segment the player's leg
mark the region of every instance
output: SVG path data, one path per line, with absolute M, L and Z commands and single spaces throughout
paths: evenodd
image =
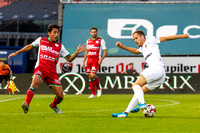
M 2 85 L 3 77 L 4 76 L 0 75 L 0 89 L 2 89 Z
M 114 117 L 127 117 L 127 116 L 134 108 L 138 103 L 138 102 L 142 102 L 144 106 L 145 102 L 144 101 L 144 94 L 140 86 L 144 86 L 146 83 L 146 79 L 142 76 L 140 76 L 133 85 L 134 95 L 129 104 L 127 108 L 124 112 L 120 113 L 115 113 L 111 115 Z M 138 108 L 137 113 L 139 110 Z M 141 95 L 142 95 L 142 96 L 139 96 Z M 142 97 L 143 96 L 143 100 Z
M 95 86 L 94 82 L 91 82 L 93 81 L 89 78 L 91 78 L 90 74 L 91 72 L 92 64 L 90 60 L 88 58 L 86 68 L 86 75 L 88 75 L 89 81 L 89 87 L 91 91 L 91 95 L 87 98 L 95 98 Z
M 96 75 L 95 84 L 97 88 L 97 97 L 100 97 L 102 93 L 102 87 L 101 89 L 100 84 L 98 76 L 97 77 Z
M 144 93 L 142 89 L 142 88 L 146 83 L 147 85 L 147 80 L 141 73 L 140 76 L 136 81 L 135 84 L 133 84 L 134 95 L 138 98 L 139 106 L 141 106 L 140 109 L 143 109 L 143 107 L 146 108 L 146 106 L 144 98 Z
M 29 106 L 36 90 L 41 83 L 42 83 L 42 79 L 41 78 L 39 75 L 34 75 L 32 81 L 31 85 L 27 92 L 26 97 L 26 102 L 24 102 L 22 103 L 22 107 L 24 111 L 24 113 L 27 113 L 29 109 Z
M 93 68 L 96 68 L 91 71 L 96 74 L 93 78 L 93 79 L 95 83 L 96 88 L 97 86 L 97 97 L 100 97 L 102 92 L 102 88 L 101 90 L 99 79 L 97 75 L 97 72 L 100 66 L 98 62 L 99 61 L 95 61 L 95 63 L 93 63 Z
M 141 109 L 143 109 L 147 107 L 147 106 L 144 99 L 144 93 L 141 87 L 143 87 L 147 82 L 147 80 L 141 73 L 140 76 L 133 85 L 132 87 L 134 92 L 134 95 L 127 108 L 124 112 L 120 113 L 116 113 L 111 115 L 114 117 L 127 117 L 128 113 L 133 112 L 137 112 Z M 139 104 L 137 108 L 135 110 L 134 108 L 138 103 L 139 101 Z M 120 114 L 124 113 L 124 115 L 122 115 Z
M 89 84 L 91 92 L 92 94 L 87 98 L 95 98 L 95 83 L 96 73 L 94 72 L 90 72 L 89 77 Z
M 142 109 L 146 108 L 146 104 L 144 100 L 144 93 L 148 92 L 149 91 L 154 89 L 162 84 L 165 80 L 165 71 L 163 67 L 156 67 L 158 68 L 154 68 L 149 70 L 145 72 L 145 71 L 140 74 L 142 75 L 146 75 L 142 77 L 146 77 L 146 78 L 148 82 L 148 83 L 143 86 L 142 87 L 142 92 L 139 88 L 139 91 L 138 89 L 133 87 L 135 93 L 137 93 L 137 95 L 139 103 L 137 107 L 130 111 L 133 112 L 131 113 L 137 112 L 141 109 Z M 137 84 L 137 81 L 136 82 Z
M 62 113 L 61 111 L 57 106 L 58 104 L 62 102 L 63 98 L 63 89 L 61 83 L 57 74 L 53 73 L 48 73 L 47 78 L 44 80 L 47 85 L 53 90 L 56 95 L 53 100 L 53 102 L 49 104 L 49 107 L 53 109 L 57 114 L 61 114 Z
M 9 88 L 10 84 L 10 80 L 8 79 L 6 79 L 7 86 L 8 92 L 9 90 L 9 95 L 11 95 L 12 91 L 10 87 Z
M 60 86 L 54 85 L 51 86 L 51 87 L 54 92 L 56 95 L 54 98 L 53 102 L 48 105 L 58 114 L 62 114 L 61 110 L 57 107 L 57 104 L 61 103 L 63 99 L 63 90 L 61 84 Z
M 137 113 L 140 109 L 143 109 L 146 108 L 146 103 L 145 102 L 144 103 L 140 103 L 139 100 L 138 100 L 139 103 L 138 106 L 136 108 L 134 108 L 137 104 L 135 106 L 132 106 L 132 110 L 131 111 L 132 113 Z M 144 99 L 144 93 L 148 92 L 149 90 L 148 87 L 145 85 L 141 88 L 143 92 L 143 97 L 142 98 Z M 135 96 L 135 95 L 134 96 Z M 136 96 L 137 97 L 137 96 Z M 138 98 L 137 98 L 138 99 Z

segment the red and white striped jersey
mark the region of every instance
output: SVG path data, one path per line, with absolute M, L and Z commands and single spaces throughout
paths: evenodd
M 103 39 L 99 37 L 95 40 L 92 40 L 92 38 L 88 39 L 86 45 L 87 43 L 88 54 L 88 58 L 100 58 L 101 56 L 101 49 L 106 50 L 104 49 L 108 49 L 106 48 L 106 44 L 104 40 L 105 39 Z
M 56 73 L 56 65 L 59 59 L 59 56 L 65 57 L 71 54 L 69 54 L 69 53 L 61 43 L 55 42 L 51 42 L 48 38 L 44 38 L 38 37 L 32 44 L 32 46 L 37 47 L 39 47 L 38 52 L 37 62 L 36 63 L 35 68 L 38 68 L 43 70 L 47 72 L 51 72 Z

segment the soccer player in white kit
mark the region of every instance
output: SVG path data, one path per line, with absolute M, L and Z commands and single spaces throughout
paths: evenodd
M 130 112 L 134 113 L 139 111 L 140 110 L 147 108 L 147 106 L 144 99 L 144 93 L 154 89 L 162 84 L 165 80 L 165 76 L 166 76 L 163 62 L 161 57 L 160 52 L 158 45 L 161 42 L 167 41 L 184 38 L 188 38 L 190 34 L 175 35 L 163 37 L 155 37 L 153 36 L 145 38 L 145 35 L 143 31 L 139 30 L 136 30 L 132 35 L 132 37 L 135 42 L 140 48 L 138 49 L 130 47 L 125 46 L 120 42 L 116 42 L 116 46 L 123 49 L 135 54 L 143 54 L 143 56 L 147 63 L 148 67 L 149 68 L 144 69 L 144 71 L 140 73 L 140 76 L 133 85 L 132 87 L 134 92 L 134 95 L 127 108 L 124 112 L 112 114 L 112 117 L 127 117 L 127 116 Z M 135 108 L 134 108 L 137 104 L 139 105 Z

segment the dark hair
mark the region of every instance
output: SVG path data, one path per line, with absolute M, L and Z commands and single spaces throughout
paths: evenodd
M 133 36 L 136 32 L 138 35 L 143 35 L 145 38 L 145 35 L 143 31 L 141 30 L 137 30 L 132 34 Z
M 133 65 L 133 63 L 129 63 L 128 65 Z
M 97 27 L 93 27 L 89 30 L 91 31 L 92 30 L 96 30 L 98 33 L 98 31 Z
M 59 26 L 56 24 L 50 24 L 48 27 L 48 32 L 51 32 L 53 28 L 58 28 L 56 29 L 60 30 L 60 26 Z

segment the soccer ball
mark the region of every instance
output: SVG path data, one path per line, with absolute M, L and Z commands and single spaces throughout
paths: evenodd
M 143 113 L 145 117 L 153 117 L 156 113 L 156 109 L 153 105 L 149 104 L 148 104 L 146 109 L 142 110 Z

